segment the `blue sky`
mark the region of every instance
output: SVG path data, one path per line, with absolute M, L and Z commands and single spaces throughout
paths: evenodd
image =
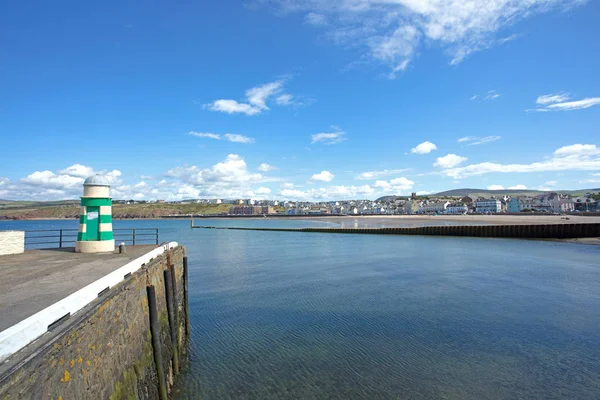
M 600 187 L 600 53 L 599 2 L 572 0 L 455 0 L 253 0 L 237 1 L 169 3 L 105 2 L 9 3 L 0 14 L 0 134 L 3 140 L 0 161 L 0 199 L 60 199 L 80 196 L 82 179 L 90 173 L 104 173 L 113 183 L 114 198 L 163 199 L 239 197 L 321 200 L 377 197 L 388 194 L 430 193 L 460 187 L 492 188 L 569 189 Z

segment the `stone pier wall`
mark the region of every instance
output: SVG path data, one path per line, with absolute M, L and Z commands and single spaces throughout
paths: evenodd
M 155 285 L 162 354 L 168 392 L 175 380 L 172 360 L 173 350 L 165 295 L 164 270 L 172 263 L 176 278 L 177 305 L 173 308 L 178 312 L 178 351 L 181 365 L 185 360 L 186 327 L 183 260 L 186 248 L 179 246 L 152 260 L 120 284 L 110 289 L 90 305 L 6 361 L 0 370 L 0 399 L 159 399 L 159 389 L 150 330 L 147 290 L 147 285 Z

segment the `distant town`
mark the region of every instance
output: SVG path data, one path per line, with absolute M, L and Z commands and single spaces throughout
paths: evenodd
M 600 192 L 576 196 L 554 192 L 549 192 L 533 196 L 497 196 L 483 197 L 475 195 L 468 195 L 458 198 L 438 197 L 434 196 L 424 197 L 414 193 L 409 197 L 401 197 L 391 196 L 377 200 L 359 200 L 312 202 L 244 199 L 201 199 L 167 202 L 162 200 L 152 201 L 116 200 L 115 204 L 187 204 L 230 205 L 228 212 L 221 212 L 222 215 L 242 216 L 261 215 L 273 215 L 277 214 L 291 216 L 324 215 L 442 215 L 516 213 L 548 213 L 595 212 L 600 211 Z

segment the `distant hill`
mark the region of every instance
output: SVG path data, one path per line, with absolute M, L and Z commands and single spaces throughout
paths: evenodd
M 533 196 L 545 193 L 545 191 L 533 190 L 512 190 L 508 189 L 504 190 L 492 190 L 468 188 L 458 189 L 450 190 L 438 193 L 430 196 L 443 197 L 462 197 L 467 195 L 484 196 Z M 553 192 L 568 194 L 575 196 L 583 195 L 587 193 L 596 193 L 600 192 L 600 189 L 596 188 L 594 189 L 566 190 L 553 190 Z
M 439 193 L 426 195 L 420 195 L 416 198 L 441 197 L 449 197 L 460 198 L 469 195 L 480 197 L 487 197 L 496 196 L 494 197 L 509 196 L 513 197 L 518 196 L 534 196 L 549 192 L 536 190 L 512 190 L 508 189 L 504 190 L 491 190 L 472 188 L 464 188 L 445 191 Z M 554 190 L 553 192 L 565 194 L 569 194 L 573 196 L 582 196 L 588 193 L 600 193 L 600 188 L 595 188 L 593 189 L 567 190 Z M 406 199 L 411 197 L 409 196 L 384 196 L 376 200 L 379 201 L 393 201 L 397 199 Z

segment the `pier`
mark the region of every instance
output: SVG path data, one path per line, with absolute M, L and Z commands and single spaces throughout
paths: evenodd
M 187 259 L 184 248 L 175 242 L 158 245 L 127 246 L 125 253 L 113 252 L 91 254 L 75 253 L 74 248 L 27 250 L 23 253 L 0 256 L 0 268 L 3 278 L 0 282 L 0 398 L 36 399 L 40 398 L 67 399 L 129 398 L 166 399 L 185 356 L 189 325 L 187 311 Z
M 458 225 L 430 226 L 399 228 L 359 228 L 355 229 L 347 228 L 267 228 L 199 226 L 194 224 L 192 219 L 191 228 L 198 229 L 250 230 L 255 231 L 290 232 L 321 233 L 356 234 L 414 235 L 439 236 L 487 237 L 502 238 L 547 239 L 571 239 L 600 237 L 600 223 L 520 225 Z

